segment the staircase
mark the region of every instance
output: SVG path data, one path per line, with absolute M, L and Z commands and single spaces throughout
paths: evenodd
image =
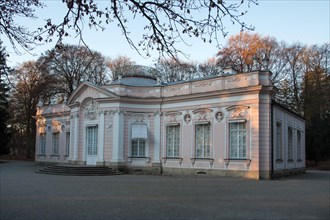
M 123 174 L 111 168 L 106 166 L 88 166 L 68 165 L 55 165 L 53 166 L 48 166 L 36 171 L 36 173 L 54 175 L 60 175 L 81 176 L 101 176 L 116 175 Z

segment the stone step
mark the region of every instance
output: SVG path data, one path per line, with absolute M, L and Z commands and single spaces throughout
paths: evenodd
M 123 174 L 111 168 L 106 166 L 86 166 L 66 165 L 55 165 L 53 166 L 48 166 L 36 171 L 36 172 L 41 174 L 58 175 L 65 175 L 86 176 L 101 176 L 112 175 L 116 175 Z

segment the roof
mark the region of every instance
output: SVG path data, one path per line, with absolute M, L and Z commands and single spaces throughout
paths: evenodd
M 135 86 L 139 87 L 140 85 L 141 87 L 148 86 L 157 86 L 157 81 L 153 79 L 147 77 L 137 76 L 126 76 L 120 79 L 117 79 L 110 84 L 111 85 L 120 85 Z

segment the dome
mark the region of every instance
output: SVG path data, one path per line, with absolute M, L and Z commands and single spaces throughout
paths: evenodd
M 156 70 L 150 67 L 143 66 L 139 65 L 134 65 L 131 70 L 131 71 L 126 73 L 122 75 L 118 75 L 115 79 L 111 84 L 112 85 L 116 85 L 121 84 L 131 86 L 156 86 L 157 84 Z

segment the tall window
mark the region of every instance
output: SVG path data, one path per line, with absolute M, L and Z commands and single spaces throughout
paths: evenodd
M 52 154 L 55 155 L 59 155 L 59 133 L 53 133 L 52 136 L 52 144 L 53 148 L 51 149 L 53 149 Z
M 297 160 L 301 160 L 302 158 L 302 151 L 301 136 L 301 131 L 298 130 L 297 133 Z
M 132 133 L 131 134 L 131 156 L 134 157 L 145 157 L 146 155 L 146 151 L 147 133 L 147 125 L 145 124 L 132 124 L 131 129 Z
M 196 158 L 209 158 L 210 156 L 210 125 L 209 123 L 205 124 L 207 123 L 203 124 L 196 124 L 195 127 L 195 142 L 196 154 Z
M 45 153 L 46 149 L 45 151 L 46 145 L 46 135 L 47 134 L 44 133 L 40 134 L 39 149 L 40 149 L 39 151 L 40 155 L 45 155 L 46 151 Z
M 88 126 L 86 129 L 86 139 L 87 149 L 87 153 L 89 156 L 93 156 L 97 155 L 98 136 L 98 127 L 97 125 L 95 126 Z
M 277 160 L 281 160 L 282 158 L 282 127 L 280 122 L 277 122 L 276 125 L 276 158 Z
M 290 127 L 288 127 L 288 158 L 286 159 L 291 160 L 293 159 L 293 129 Z
M 179 157 L 180 138 L 180 126 L 178 125 L 170 125 L 166 127 L 166 141 L 167 157 Z
M 66 155 L 69 155 L 70 151 L 70 132 L 67 132 L 66 135 Z
M 229 138 L 230 154 L 230 158 L 237 159 L 246 159 L 246 122 L 233 122 L 229 123 Z

